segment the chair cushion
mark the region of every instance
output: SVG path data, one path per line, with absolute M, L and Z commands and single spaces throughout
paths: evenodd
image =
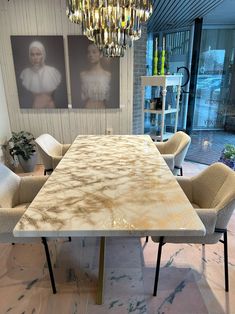
M 172 154 L 162 154 L 162 156 L 168 166 L 171 171 L 175 170 L 174 169 L 174 165 L 175 167 L 174 162 L 174 155 Z
M 30 203 L 24 203 L 20 204 L 14 207 L 14 209 L 18 208 L 16 209 L 22 209 L 20 208 L 24 209 L 24 211 L 29 207 Z
M 221 163 L 215 163 L 209 167 L 197 176 L 193 177 L 192 181 L 193 189 L 193 202 L 197 203 L 202 208 L 213 208 L 217 206 L 222 200 L 226 198 L 226 195 L 232 194 L 230 198 L 224 203 L 219 206 L 223 207 L 227 202 L 232 200 L 235 196 L 235 192 L 233 188 L 235 180 L 235 174 L 227 167 Z
M 0 243 L 23 243 L 40 242 L 42 238 L 22 237 L 14 237 L 13 232 L 13 230 L 15 226 L 21 217 L 24 213 L 26 209 L 29 205 L 29 203 L 25 203 L 17 206 L 14 208 L 1 208 L 0 211 Z
M 185 133 L 181 131 L 177 131 L 168 141 L 157 143 L 155 144 L 161 154 L 165 154 L 163 155 L 169 154 L 174 156 L 173 161 L 174 159 L 174 164 L 172 168 L 170 166 L 170 168 L 173 172 L 175 165 L 177 168 L 181 168 L 184 159 L 188 149 L 191 142 L 191 138 Z
M 53 137 L 49 134 L 43 134 L 36 138 L 35 142 L 37 146 L 39 152 L 43 162 L 45 169 L 52 169 L 52 156 L 62 156 L 62 145 Z
M 57 165 L 58 163 L 69 148 L 71 146 L 68 144 L 63 144 L 59 143 L 56 139 L 49 134 L 41 134 L 35 141 L 36 144 L 41 157 L 44 165 L 45 169 L 54 169 Z M 57 158 L 56 157 L 60 158 L 53 166 L 53 158 Z
M 12 232 L 15 226 L 25 211 L 27 205 L 25 204 L 21 207 L 18 206 L 13 209 L 14 208 L 1 208 L 0 211 L 0 242 L 6 243 L 17 242 L 19 241 L 14 241 L 14 237 Z
M 28 203 L 32 202 L 35 197 L 38 193 L 44 184 L 46 182 L 47 178 L 46 176 L 29 176 L 21 178 L 19 189 L 19 201 L 17 205 L 19 204 L 19 205 L 23 203 Z
M 68 150 L 70 148 L 71 144 L 62 144 L 62 153 L 63 157 Z
M 9 208 L 13 207 L 17 204 L 19 203 L 19 195 L 18 191 L 21 179 L 7 167 L 0 163 L 0 205 L 2 208 L 9 207 Z

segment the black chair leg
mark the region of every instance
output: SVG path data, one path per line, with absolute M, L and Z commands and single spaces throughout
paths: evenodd
M 180 176 L 183 176 L 183 168 L 181 166 L 180 171 Z
M 44 177 L 47 173 L 48 172 L 53 172 L 53 169 L 44 169 Z
M 70 243 L 72 241 L 71 238 L 72 237 L 68 237 Z
M 146 244 L 148 242 L 148 238 L 150 237 L 146 236 Z
M 179 175 L 177 171 L 177 176 L 183 176 L 183 169 L 181 166 L 180 168 L 175 166 L 175 170 L 176 169 L 180 171 L 180 173 Z
M 224 237 L 223 241 L 224 247 L 224 266 L 225 282 L 225 291 L 228 292 L 229 290 L 229 284 L 228 267 L 228 254 L 227 237 L 227 229 L 224 233 Z
M 53 294 L 56 294 L 56 288 L 54 278 L 53 271 L 52 267 L 51 262 L 49 251 L 46 238 L 44 237 L 42 237 L 42 243 L 43 243 L 46 255 L 47 262 L 48 266 L 49 272 Z
M 229 290 L 229 283 L 228 266 L 228 248 L 227 233 L 227 229 L 225 229 L 215 228 L 215 232 L 219 233 L 223 233 L 223 241 L 222 239 L 218 240 L 224 245 L 224 266 L 225 284 L 225 291 L 228 292 Z
M 153 296 L 156 296 L 157 295 L 158 279 L 159 279 L 160 265 L 161 257 L 162 247 L 164 243 L 163 242 L 164 237 L 160 237 L 158 249 L 157 261 L 156 266 L 155 276 L 154 287 Z

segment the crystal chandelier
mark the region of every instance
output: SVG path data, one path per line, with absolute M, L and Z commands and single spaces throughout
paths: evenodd
M 146 22 L 152 12 L 152 7 L 151 0 L 67 0 L 67 8 L 66 12 L 69 19 L 75 23 L 81 24 L 83 33 L 85 35 L 97 45 L 99 49 L 103 52 L 105 56 L 113 57 L 118 56 L 123 56 L 125 50 L 128 45 L 131 45 L 133 40 L 138 40 L 141 36 L 141 23 Z

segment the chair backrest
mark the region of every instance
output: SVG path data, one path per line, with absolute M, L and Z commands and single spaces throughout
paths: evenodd
M 42 134 L 35 140 L 37 147 L 43 162 L 45 169 L 51 169 L 53 168 L 52 163 L 52 156 L 61 156 L 62 154 L 62 146 L 55 138 L 48 134 Z
M 17 205 L 19 201 L 19 187 L 21 178 L 11 171 L 11 170 L 1 163 L 0 164 L 0 207 L 5 208 L 11 208 Z
M 218 211 L 218 216 L 216 226 L 219 228 L 225 228 L 228 222 L 235 207 L 235 172 L 228 167 L 222 163 L 214 163 L 204 171 L 200 174 L 192 179 L 193 183 L 192 184 L 193 194 L 192 192 L 193 202 L 197 204 L 202 208 L 214 208 Z
M 174 154 L 175 156 L 174 160 L 175 166 L 179 168 L 181 167 L 188 150 L 189 146 L 191 142 L 191 138 L 185 133 L 181 131 L 177 131 L 165 144 L 164 154 Z

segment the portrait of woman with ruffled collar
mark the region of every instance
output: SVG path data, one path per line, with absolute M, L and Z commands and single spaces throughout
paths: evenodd
M 63 36 L 12 36 L 11 40 L 12 42 L 13 55 L 15 68 L 20 108 L 46 109 L 65 108 L 68 106 L 67 97 L 67 93 L 65 77 L 64 55 L 63 44 Z

